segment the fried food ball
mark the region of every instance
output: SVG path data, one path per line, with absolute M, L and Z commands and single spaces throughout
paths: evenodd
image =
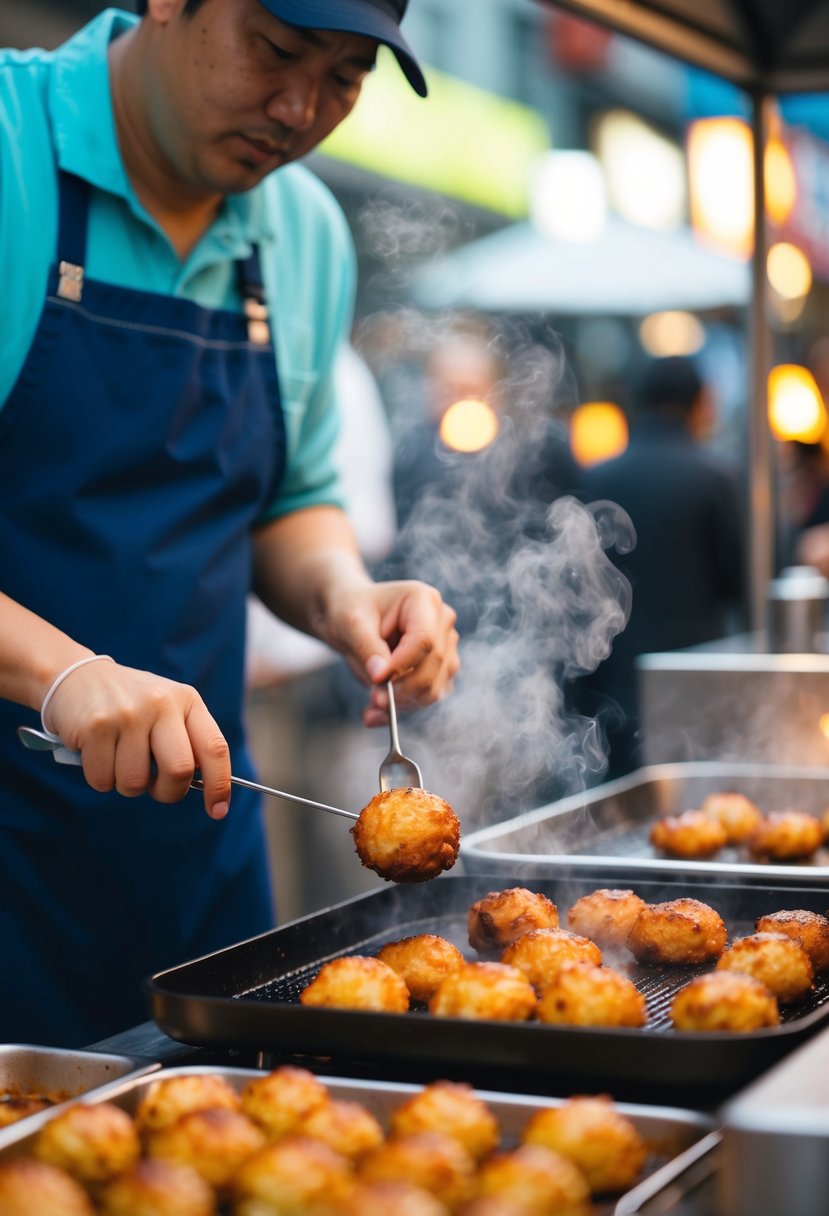
M 374 796 L 361 812 L 351 831 L 361 863 L 387 880 L 397 882 L 419 882 L 431 879 L 456 864 L 460 844 L 460 824 L 452 808 L 445 800 L 423 789 L 409 787 L 384 791 Z
M 465 961 L 461 952 L 450 942 L 437 934 L 421 934 L 407 937 L 398 941 L 387 943 L 377 952 L 377 958 L 389 966 L 403 978 L 413 1000 L 426 1004 L 442 978 L 463 966 Z
M 758 917 L 754 927 L 761 932 L 784 933 L 798 943 L 809 954 L 815 973 L 829 969 L 829 919 L 821 914 L 802 909 L 784 910 Z
M 617 949 L 625 946 L 634 920 L 645 905 L 645 901 L 630 889 L 600 889 L 577 899 L 568 912 L 567 919 L 569 929 L 576 934 L 589 938 L 603 948 Z
M 490 893 L 470 906 L 468 917 L 468 934 L 470 945 L 484 957 L 498 957 L 507 946 L 532 929 L 559 927 L 558 911 L 555 904 L 543 894 L 533 892 L 521 887 L 516 887 Z
M 455 1216 L 519 1216 L 528 1210 L 522 1206 L 519 1210 L 513 1201 L 507 1196 L 490 1195 L 476 1198 L 469 1203 L 462 1206 Z
M 101 1209 L 103 1216 L 214 1216 L 217 1211 L 215 1194 L 206 1181 L 192 1168 L 159 1160 L 143 1159 L 134 1168 L 110 1182 L 103 1193 Z
M 539 995 L 546 985 L 554 981 L 561 967 L 567 962 L 580 961 L 598 965 L 602 962 L 602 950 L 591 940 L 561 928 L 531 930 L 509 945 L 501 957 L 501 962 L 519 968 L 526 976 Z
M 725 925 L 719 914 L 707 904 L 692 898 L 685 898 L 649 905 L 642 909 L 634 922 L 628 940 L 628 947 L 639 962 L 688 965 L 704 963 L 720 956 L 726 944 L 727 934 Z
M 675 1029 L 686 1031 L 724 1031 L 747 1032 L 763 1027 L 779 1025 L 779 1012 L 776 998 L 762 982 L 741 972 L 716 970 L 712 973 L 697 977 L 679 991 L 674 998 L 671 1007 L 671 1018 Z
M 380 1181 L 372 1183 L 357 1182 L 349 1195 L 332 1205 L 327 1204 L 320 1211 L 320 1216 L 389 1216 L 390 1212 L 397 1216 L 447 1216 L 448 1208 L 426 1189 L 403 1181 Z M 515 1216 L 514 1210 L 509 1216 Z
M 748 839 L 748 845 L 752 854 L 758 857 L 767 857 L 775 862 L 808 858 L 823 843 L 823 833 L 820 822 L 815 816 L 793 809 L 769 813 L 763 818 Z
M 651 828 L 649 838 L 654 847 L 674 857 L 689 858 L 706 858 L 711 856 L 727 843 L 727 831 L 719 820 L 699 810 L 687 810 L 675 816 L 667 816 L 657 821 Z
M 239 1095 L 226 1079 L 218 1075 L 205 1073 L 188 1075 L 176 1075 L 155 1080 L 148 1087 L 135 1112 L 135 1121 L 141 1133 L 148 1133 L 170 1125 L 183 1115 L 199 1109 L 220 1108 L 239 1111 L 241 1105 Z
M 265 1134 L 269 1140 L 275 1140 L 293 1130 L 298 1123 L 316 1109 L 330 1101 L 327 1087 L 309 1070 L 289 1065 L 284 1065 L 264 1075 L 253 1078 L 243 1088 L 240 1095 L 241 1109 Z
M 484 1100 L 478 1096 L 469 1084 L 460 1082 L 436 1081 L 426 1086 L 420 1091 L 398 1105 L 391 1115 L 390 1127 L 393 1134 L 408 1135 L 424 1131 L 435 1131 L 456 1137 L 474 1159 L 479 1160 L 497 1147 L 500 1139 L 499 1121 Z
M 245 1114 L 221 1108 L 194 1111 L 181 1117 L 176 1123 L 152 1133 L 149 1137 L 146 1151 L 150 1158 L 188 1166 L 196 1170 L 206 1182 L 219 1191 L 225 1189 L 241 1164 L 266 1144 L 264 1133 Z
M 648 1152 L 646 1142 L 632 1121 L 621 1113 L 609 1096 L 574 1096 L 560 1107 L 540 1110 L 531 1117 L 522 1134 L 522 1142 L 529 1144 L 539 1144 L 561 1154 L 573 1162 L 583 1172 L 592 1193 L 625 1190 L 633 1184 L 645 1164 Z
M 478 1192 L 481 1197 L 496 1196 L 515 1204 L 514 1210 L 528 1216 L 589 1216 L 591 1208 L 589 1187 L 586 1178 L 576 1165 L 561 1154 L 537 1144 L 525 1144 L 508 1153 L 496 1153 L 481 1165 L 478 1177 Z
M 317 1106 L 295 1124 L 296 1133 L 321 1140 L 348 1160 L 356 1160 L 384 1142 L 384 1133 L 381 1125 L 372 1112 L 358 1102 L 331 1098 L 329 1101 Z
M 378 959 L 366 956 L 351 956 L 333 960 L 323 965 L 318 974 L 300 994 L 300 1000 L 303 1005 L 369 1010 L 400 1013 L 408 1011 L 410 1004 L 410 994 L 403 979 L 390 967 Z
M 95 1216 L 95 1209 L 88 1194 L 81 1184 L 63 1170 L 46 1162 L 24 1157 L 0 1164 L 0 1212 L 5 1216 L 85 1216 Z
M 290 1134 L 248 1157 L 238 1168 L 231 1187 L 233 1216 L 301 1216 L 314 1211 L 316 1206 L 335 1205 L 350 1193 L 354 1184 L 353 1170 L 349 1162 L 326 1144 L 308 1137 Z
M 584 962 L 573 962 L 564 965 L 550 984 L 544 988 L 538 1003 L 538 1019 L 544 1023 L 589 1026 L 643 1026 L 647 1020 L 646 1000 L 631 980 L 613 969 Z
M 798 999 L 813 987 L 814 972 L 811 961 L 805 950 L 796 942 L 784 934 L 765 932 L 759 932 L 735 940 L 724 952 L 716 964 L 717 969 L 741 972 L 750 975 L 764 983 L 777 998 L 780 1004 L 788 1004 Z
M 455 1137 L 436 1132 L 421 1132 L 416 1134 L 392 1137 L 362 1160 L 358 1169 L 359 1179 L 369 1182 L 401 1180 L 425 1189 L 452 1210 L 473 1196 L 475 1184 L 475 1161 Z
M 429 1012 L 437 1016 L 446 1016 L 521 1021 L 532 1019 L 536 1008 L 536 996 L 533 987 L 522 971 L 506 964 L 490 962 L 468 963 L 442 980 L 428 1004 Z
M 37 1133 L 34 1150 L 38 1159 L 63 1168 L 79 1181 L 90 1186 L 102 1184 L 135 1164 L 140 1156 L 139 1135 L 131 1117 L 120 1107 L 105 1102 L 95 1105 L 75 1104 L 55 1115 Z
M 49 1099 L 27 1096 L 6 1095 L 0 1102 L 0 1128 L 12 1125 L 31 1115 L 47 1109 L 54 1105 Z
M 703 813 L 719 822 L 726 831 L 728 844 L 741 844 L 748 838 L 760 822 L 761 813 L 757 806 L 745 795 L 734 792 L 719 792 L 708 795 L 701 804 L 700 809 Z

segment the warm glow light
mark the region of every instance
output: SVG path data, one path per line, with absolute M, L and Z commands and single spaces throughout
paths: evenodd
M 556 151 L 543 154 L 534 162 L 530 176 L 530 216 L 539 231 L 562 240 L 584 242 L 594 240 L 602 233 L 607 217 L 607 200 L 604 176 L 597 160 L 591 153 L 584 151 Z
M 794 170 L 789 152 L 785 145 L 779 138 L 773 137 L 768 141 L 764 161 L 765 192 L 766 212 L 773 223 L 780 224 L 786 221 L 793 211 L 797 198 L 797 184 Z
M 786 242 L 778 242 L 769 249 L 767 257 L 767 273 L 769 281 L 776 292 L 786 300 L 799 299 L 807 295 L 812 285 L 812 272 L 810 264 L 806 256 L 798 247 Z
M 440 438 L 447 447 L 460 452 L 470 453 L 479 451 L 490 445 L 497 435 L 499 428 L 498 418 L 491 406 L 480 398 L 465 398 L 450 405 L 443 415 L 439 430 Z
M 829 738 L 829 713 L 821 715 L 818 723 L 820 731 L 827 738 Z
M 640 340 L 645 350 L 654 358 L 682 355 L 691 355 L 699 351 L 704 344 L 705 332 L 703 325 L 693 314 L 682 311 L 665 311 L 651 314 L 642 320 L 639 331 Z
M 704 241 L 722 252 L 745 258 L 750 254 L 753 240 L 752 137 L 748 124 L 736 118 L 714 118 L 695 121 L 689 127 L 687 144 L 690 208 L 693 228 Z
M 793 364 L 780 364 L 770 371 L 768 385 L 768 413 L 771 430 L 776 438 L 785 441 L 796 440 L 809 443 L 819 442 L 825 430 L 827 418 L 826 411 L 820 391 L 812 374 L 804 367 Z
M 573 413 L 570 423 L 570 443 L 573 456 L 580 465 L 587 467 L 620 454 L 626 449 L 628 442 L 628 426 L 626 418 L 619 406 L 611 402 L 591 402 L 579 406 Z
M 595 150 L 605 174 L 609 201 L 615 210 L 630 222 L 653 230 L 668 231 L 676 229 L 684 220 L 686 204 L 685 173 L 682 151 L 635 115 L 620 109 L 604 114 L 595 125 Z

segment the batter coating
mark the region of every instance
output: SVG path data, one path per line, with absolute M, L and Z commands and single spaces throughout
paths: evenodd
M 440 981 L 447 975 L 463 966 L 465 962 L 463 955 L 454 945 L 441 936 L 433 934 L 412 935 L 385 945 L 377 952 L 377 957 L 401 976 L 414 1000 L 425 1004 L 429 1001 Z
M 754 925 L 757 930 L 763 932 L 784 933 L 798 943 L 809 954 L 815 973 L 829 969 L 829 919 L 821 914 L 802 909 L 782 910 L 759 917 Z
M 140 1142 L 137 1129 L 128 1113 L 110 1102 L 94 1105 L 78 1103 L 57 1114 L 38 1131 L 34 1147 L 35 1156 L 40 1160 L 64 1169 L 78 1181 L 90 1187 L 103 1184 L 134 1165 L 140 1157 Z
M 727 843 L 727 831 L 718 819 L 708 815 L 701 810 L 688 810 L 676 816 L 667 816 L 655 823 L 651 829 L 649 837 L 654 847 L 674 857 L 690 858 L 705 858 L 711 856 Z
M 170 1125 L 183 1115 L 199 1109 L 220 1108 L 238 1111 L 241 1107 L 239 1094 L 222 1076 L 206 1074 L 183 1075 L 161 1078 L 152 1082 L 138 1105 L 135 1115 L 135 1122 L 142 1134 L 157 1130 Z
M 819 848 L 823 841 L 823 832 L 820 822 L 815 816 L 792 809 L 769 813 L 762 819 L 747 841 L 752 854 L 760 858 L 766 857 L 774 861 L 789 861 L 807 858 Z
M 567 920 L 570 930 L 595 942 L 602 948 L 617 949 L 625 946 L 634 921 L 645 905 L 645 901 L 630 889 L 599 889 L 578 899 L 569 910 Z
M 703 813 L 718 821 L 726 831 L 727 842 L 731 844 L 742 844 L 757 827 L 761 818 L 761 813 L 757 806 L 746 796 L 735 792 L 721 792 L 708 795 L 701 804 L 700 809 Z
M 369 1182 L 392 1181 L 405 1181 L 428 1191 L 452 1211 L 473 1196 L 475 1189 L 475 1161 L 455 1137 L 435 1132 L 422 1132 L 414 1134 L 394 1137 L 365 1157 L 360 1164 L 358 1172 L 360 1179 Z
M 501 962 L 517 967 L 524 973 L 538 994 L 554 981 L 563 965 L 569 962 L 580 961 L 598 965 L 602 960 L 602 950 L 591 940 L 561 928 L 531 930 L 509 945 L 501 957 Z
M 544 1023 L 589 1026 L 643 1026 L 647 1020 L 646 1000 L 631 980 L 613 969 L 584 962 L 574 962 L 563 965 L 555 978 L 542 992 L 538 1006 L 538 1019 Z
M 132 1170 L 120 1175 L 108 1185 L 103 1195 L 102 1210 L 103 1216 L 215 1216 L 217 1210 L 215 1193 L 205 1180 L 192 1168 L 163 1161 L 146 1159 L 139 1162 Z
M 342 1156 L 352 1161 L 356 1161 L 384 1142 L 383 1129 L 374 1114 L 359 1102 L 331 1098 L 326 1102 L 317 1106 L 299 1121 L 295 1130 L 300 1135 L 309 1136 L 325 1143 Z
M 290 1134 L 277 1142 L 266 1146 L 246 1159 L 237 1170 L 231 1187 L 233 1216 L 264 1216 L 271 1213 L 304 1213 L 335 1204 L 349 1195 L 354 1185 L 354 1176 L 351 1164 L 323 1142 L 299 1135 Z
M 265 1134 L 268 1140 L 275 1140 L 291 1131 L 314 1110 L 327 1104 L 330 1099 L 326 1086 L 309 1070 L 289 1065 L 284 1065 L 264 1075 L 253 1078 L 246 1084 L 241 1093 L 241 1109 Z
M 707 904 L 692 898 L 681 898 L 646 906 L 639 914 L 633 925 L 628 941 L 628 947 L 639 962 L 686 965 L 705 963 L 719 957 L 726 945 L 727 935 L 725 924 L 717 912 Z
M 240 1165 L 266 1144 L 264 1133 L 245 1114 L 220 1108 L 193 1111 L 169 1126 L 152 1133 L 147 1143 L 147 1154 L 150 1158 L 191 1167 L 211 1186 L 220 1192 L 226 1190 Z
M 737 971 L 750 975 L 759 980 L 776 996 L 780 1005 L 795 1001 L 810 991 L 813 985 L 814 971 L 808 954 L 797 942 L 784 934 L 765 932 L 760 932 L 735 940 L 725 951 L 717 963 L 717 970 Z
M 491 892 L 471 905 L 468 915 L 468 933 L 470 945 L 484 957 L 498 957 L 508 945 L 530 930 L 541 928 L 557 928 L 559 924 L 559 914 L 555 904 L 544 895 L 521 887 L 516 887 L 499 891 Z
M 630 1119 L 620 1113 L 609 1096 L 580 1096 L 572 1098 L 559 1107 L 538 1111 L 531 1117 L 522 1134 L 523 1143 L 540 1144 L 561 1154 L 570 1160 L 582 1171 L 593 1193 L 624 1190 L 632 1186 L 645 1164 L 648 1150 L 643 1137 Z
M 468 963 L 442 980 L 429 1003 L 429 1012 L 437 1016 L 443 1016 L 522 1021 L 532 1018 L 536 1010 L 536 996 L 533 987 L 522 971 L 506 964 L 491 962 Z
M 409 1009 L 410 995 L 405 983 L 399 975 L 379 959 L 365 956 L 351 956 L 333 960 L 323 965 L 318 974 L 300 994 L 300 1001 L 303 1005 L 370 1010 L 402 1013 Z
M 361 863 L 388 881 L 401 882 L 419 882 L 431 879 L 455 865 L 460 845 L 460 824 L 451 806 L 441 798 L 423 789 L 409 787 L 384 791 L 374 796 L 361 812 L 351 831 Z
M 19 1158 L 0 1165 L 0 1210 L 4 1216 L 55 1216 L 95 1216 L 95 1209 L 89 1196 L 81 1184 L 63 1170 L 48 1163 L 28 1158 Z
M 495 1115 L 469 1084 L 446 1081 L 438 1081 L 432 1083 L 400 1104 L 392 1114 L 390 1124 L 391 1132 L 396 1135 L 406 1135 L 424 1131 L 435 1131 L 455 1137 L 476 1161 L 481 1159 L 496 1148 L 500 1140 L 500 1129 Z
M 495 1196 L 512 1201 L 516 1211 L 529 1216 L 588 1216 L 591 1210 L 590 1191 L 586 1178 L 576 1165 L 561 1154 L 537 1144 L 525 1144 L 508 1153 L 497 1153 L 483 1164 L 479 1172 L 479 1193 L 482 1197 Z
M 722 1031 L 749 1032 L 759 1028 L 779 1025 L 779 1011 L 776 998 L 762 982 L 741 972 L 716 970 L 712 973 L 697 977 L 675 995 L 671 1009 L 671 1017 L 675 1029 L 685 1031 Z

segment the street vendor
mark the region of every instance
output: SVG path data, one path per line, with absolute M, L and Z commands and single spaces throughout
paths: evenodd
M 321 182 L 293 162 L 308 153 L 351 112 L 380 46 L 389 47 L 416 93 L 426 95 L 424 77 L 399 27 L 408 0 L 147 0 L 139 16 L 108 9 L 55 52 L 0 52 L 0 265 L 5 303 L 0 361 L 0 693 L 0 905 L 3 974 L 0 1039 L 78 1047 L 145 1020 L 141 980 L 152 972 L 268 930 L 274 921 L 257 796 L 230 786 L 230 774 L 254 778 L 242 726 L 245 603 L 252 588 L 273 613 L 338 650 L 369 691 L 363 720 L 369 727 L 387 721 L 385 682 L 393 678 L 401 704 L 426 705 L 448 693 L 458 667 L 455 615 L 433 588 L 415 581 L 374 583 L 362 563 L 342 505 L 331 453 L 337 430 L 332 373 L 336 351 L 349 331 L 356 263 L 344 217 Z M 21 748 L 15 727 L 40 724 L 82 754 L 83 773 Z M 196 771 L 204 779 L 204 813 L 189 787 Z

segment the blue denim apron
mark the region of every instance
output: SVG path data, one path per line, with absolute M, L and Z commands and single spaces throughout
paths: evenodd
M 15 388 L 0 414 L 0 588 L 95 652 L 197 687 L 228 740 L 235 774 L 253 776 L 243 732 L 245 601 L 250 584 L 251 528 L 275 491 L 284 461 L 284 429 L 275 359 L 266 321 L 257 253 L 237 267 L 245 313 L 202 308 L 187 300 L 127 289 L 83 278 L 89 191 L 82 180 L 61 172 L 58 248 L 38 329 Z M 140 981 L 157 970 L 264 931 L 273 924 L 261 811 L 255 794 L 236 787 L 226 820 L 210 821 L 195 791 L 173 806 L 92 791 L 79 769 L 60 766 L 46 755 L 27 752 L 16 739 L 15 726 L 38 718 L 10 702 L 0 701 L 0 1039 L 79 1047 L 146 1019 Z

